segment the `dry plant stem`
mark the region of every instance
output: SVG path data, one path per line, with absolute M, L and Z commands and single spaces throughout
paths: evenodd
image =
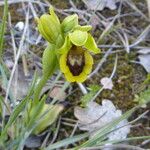
M 149 22 L 150 20 L 145 14 L 141 12 L 131 0 L 124 0 L 124 2 L 128 4 L 132 9 L 136 11 L 144 18 L 145 18 L 145 20 Z
M 113 45 L 115 46 L 111 45 L 98 45 L 99 48 L 107 48 L 105 49 L 110 48 L 125 48 L 125 46 L 121 45 Z M 136 46 L 132 46 L 133 49 L 134 47 L 133 51 L 135 49 L 139 50 L 140 49 L 148 49 L 150 47 L 138 46 L 134 45 Z M 121 51 L 123 50 L 119 50 L 117 51 Z M 130 48 L 131 48 L 131 47 L 130 46 Z
M 61 119 L 62 121 L 66 121 L 74 123 L 77 123 L 77 121 L 72 119 L 67 118 L 63 118 L 63 116 Z
M 66 125 L 70 127 L 74 127 L 76 125 L 66 122 L 62 122 L 63 125 Z
M 38 16 L 30 0 L 29 2 L 29 6 L 33 15 L 34 19 L 35 18 Z
M 144 141 L 138 146 L 143 146 L 149 143 L 150 143 L 150 139 Z
M 74 126 L 73 130 L 70 136 L 69 135 L 70 138 L 73 137 L 78 127 L 78 121 Z M 67 149 L 68 145 L 64 148 Z M 75 144 L 74 145 L 75 147 Z
M 8 0 L 8 3 L 9 5 L 12 4 L 24 2 L 28 2 L 30 0 Z M 0 6 L 3 6 L 4 5 L 4 1 L 1 1 L 0 4 Z
M 38 17 L 38 16 L 31 1 L 29 1 L 29 5 L 34 18 Z M 42 38 L 42 37 L 43 36 L 39 35 L 35 43 L 37 45 L 40 41 Z
M 50 130 L 49 132 L 46 136 L 43 142 L 44 143 L 42 143 L 40 148 L 42 149 L 42 148 L 46 147 L 47 141 L 48 141 L 51 134 Z
M 14 60 L 14 62 L 17 54 L 17 47 L 16 47 L 14 34 L 12 30 L 10 30 L 12 44 L 13 48 Z M 12 29 L 11 16 L 9 12 L 8 14 L 8 22 L 10 29 Z M 13 105 L 17 104 L 16 103 L 16 97 L 15 97 L 17 92 L 17 88 L 14 89 L 14 93 L 13 96 L 14 94 Z M 15 87 L 17 87 L 17 80 L 18 78 L 17 71 L 15 71 L 15 81 L 14 85 L 15 83 Z M 16 65 L 16 70 L 18 70 L 17 67 Z
M 78 10 L 76 6 L 75 5 L 72 0 L 69 0 L 70 3 L 75 10 Z M 82 15 L 79 14 L 81 13 L 78 13 L 80 16 L 84 21 L 85 22 L 88 24 L 88 22 L 86 18 Z
M 111 28 L 113 27 L 114 23 L 119 16 L 118 13 L 109 24 L 104 30 L 98 39 L 97 41 L 98 45 L 100 42 Z
M 83 150 L 95 150 L 106 149 L 104 148 L 109 149 L 122 149 L 135 150 L 144 150 L 144 149 L 139 147 L 125 144 L 116 144 L 114 145 L 109 145 L 103 146 L 91 147 L 87 148 L 89 147 L 80 149 Z
M 77 83 L 83 94 L 87 94 L 88 93 L 86 89 L 82 83 Z
M 24 53 L 22 56 L 23 69 L 24 73 L 25 76 L 29 76 L 29 72 L 27 63 L 26 56 Z
M 10 77 L 7 88 L 5 99 L 5 101 L 4 99 L 5 103 L 7 103 L 7 99 L 8 99 L 9 92 L 11 85 L 13 77 L 15 73 L 15 72 L 18 62 L 22 49 L 24 43 L 25 37 L 27 30 L 29 18 L 29 10 L 26 15 L 25 27 L 23 32 L 22 36 L 18 50 L 15 60 L 14 64 Z M 5 111 L 5 106 L 3 109 L 3 113 L 4 117 L 6 112 Z
M 128 46 L 131 48 L 135 47 L 137 45 L 143 41 L 146 37 L 150 31 L 150 26 L 149 24 L 137 38 L 134 43 L 133 43 L 130 45 Z
M 150 17 L 150 0 L 146 0 L 147 2 L 148 13 L 149 19 Z
M 55 133 L 51 142 L 52 145 L 55 141 L 58 135 L 60 127 L 61 122 L 61 118 L 59 118 L 58 122 Z

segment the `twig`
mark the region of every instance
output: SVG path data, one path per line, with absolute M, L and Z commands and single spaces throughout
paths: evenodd
M 148 13 L 149 19 L 150 17 L 150 0 L 146 0 L 147 2 Z
M 115 144 L 113 145 L 107 145 L 103 146 L 91 147 L 87 148 L 89 147 L 83 148 L 80 150 L 95 150 L 106 149 L 104 148 L 109 149 L 122 149 L 135 150 L 146 150 L 137 146 L 130 145 L 126 144 Z
M 116 54 L 116 57 L 113 70 L 111 75 L 110 78 L 111 79 L 112 79 L 116 71 L 117 66 L 118 56 Z M 92 101 L 94 101 L 99 94 L 103 91 L 104 87 L 104 85 L 94 96 L 91 100 Z M 105 84 L 105 85 L 106 86 L 108 83 Z
M 125 2 L 133 9 L 139 13 L 144 19 L 145 17 L 145 20 L 149 22 L 150 21 L 148 17 L 147 19 L 147 16 L 141 12 L 131 0 L 126 0 L 128 1 L 123 1 Z
M 26 56 L 24 53 L 22 56 L 23 69 L 24 73 L 25 76 L 29 76 L 29 72 L 27 63 Z
M 83 94 L 87 94 L 88 93 L 86 89 L 82 83 L 78 83 L 78 85 L 81 90 Z
M 55 141 L 58 135 L 59 130 L 61 122 L 61 118 L 59 118 L 58 122 L 55 133 L 52 140 L 50 144 L 53 144 Z
M 29 9 L 26 15 L 26 19 L 25 23 L 26 21 L 25 26 L 22 36 L 18 50 L 15 60 L 14 64 L 10 77 L 7 88 L 5 99 L 4 101 L 7 103 L 7 99 L 8 99 L 9 92 L 11 85 L 14 74 L 17 66 L 18 62 L 22 49 L 24 43 L 25 37 L 27 30 L 28 23 L 29 19 Z M 4 110 L 4 115 L 5 113 L 5 108 Z

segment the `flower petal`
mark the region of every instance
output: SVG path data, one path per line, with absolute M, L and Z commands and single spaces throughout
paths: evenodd
M 75 76 L 74 76 L 69 72 L 68 72 L 64 74 L 68 82 L 75 82 Z
M 77 46 L 83 46 L 86 42 L 88 37 L 88 33 L 84 31 L 76 30 L 75 31 L 69 34 L 69 37 L 72 43 Z
M 98 48 L 94 39 L 91 35 L 92 34 L 88 34 L 88 37 L 86 42 L 84 46 L 86 48 L 90 51 L 94 53 L 100 53 L 100 49 Z
M 86 32 L 91 30 L 93 28 L 91 27 L 93 26 L 89 25 L 82 26 L 79 25 L 75 27 L 75 30 L 86 31 Z
M 84 82 L 86 80 L 87 76 L 83 71 L 79 76 L 75 76 L 76 83 L 77 82 L 81 83 Z
M 49 11 L 52 17 L 54 18 L 55 22 L 57 22 L 58 25 L 60 25 L 60 23 L 59 19 L 55 13 L 54 10 L 55 9 L 51 6 L 49 9 Z
M 85 64 L 84 69 L 83 67 L 83 72 L 88 75 L 92 70 L 92 64 Z
M 67 57 L 67 52 L 66 54 L 62 54 L 60 57 L 60 58 L 59 62 L 61 71 L 64 73 L 68 72 L 69 70 L 68 66 L 66 65 Z
M 65 39 L 65 41 L 61 48 L 57 50 L 59 51 L 56 51 L 60 54 L 62 54 L 66 53 L 70 50 L 71 46 L 71 43 L 68 36 L 66 36 Z
M 85 51 L 84 53 L 85 59 L 85 63 L 91 65 L 93 64 L 93 58 L 90 54 L 89 52 Z

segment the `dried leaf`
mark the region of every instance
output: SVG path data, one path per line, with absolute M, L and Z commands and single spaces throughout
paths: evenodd
M 140 61 L 140 63 L 145 69 L 149 74 L 150 72 L 150 54 L 146 54 L 144 55 L 139 55 L 138 57 Z
M 112 90 L 113 86 L 112 80 L 110 78 L 106 77 L 105 77 L 100 80 L 102 81 L 100 81 L 103 86 L 104 89 L 107 89 Z
M 94 10 L 98 10 L 102 11 L 105 7 L 111 9 L 111 10 L 115 10 L 117 8 L 116 4 L 117 0 L 84 0 L 84 2 L 87 6 L 89 9 Z
M 54 87 L 50 93 L 49 95 L 52 99 L 53 98 L 57 97 L 58 100 L 64 100 L 66 96 L 66 94 L 63 90 L 62 92 L 62 88 L 58 87 Z
M 144 48 L 142 49 L 141 49 L 137 52 L 140 54 L 150 54 L 150 48 Z
M 16 70 L 11 83 L 10 89 L 11 93 L 10 91 L 12 97 L 17 100 L 21 100 L 23 98 L 27 95 L 27 92 L 29 88 L 29 86 L 31 82 L 32 78 L 30 78 L 25 76 L 21 65 L 18 65 L 18 69 Z M 13 62 L 9 60 L 5 62 L 7 63 L 6 64 L 9 68 L 11 70 L 13 63 Z M 6 91 L 7 87 L 6 88 L 4 84 L 2 84 L 2 88 Z
M 91 135 L 92 136 L 97 132 L 94 130 L 97 130 L 101 128 L 107 124 L 114 120 L 122 115 L 122 111 L 121 110 L 117 110 L 113 104 L 110 100 L 103 100 L 102 103 L 102 105 L 100 105 L 95 102 L 91 102 L 89 103 L 87 108 L 76 107 L 74 111 L 75 117 L 78 118 L 79 122 L 79 126 L 80 130 L 84 130 L 89 131 L 89 132 L 94 131 Z M 126 126 L 124 127 L 114 131 L 109 134 L 108 135 L 109 140 L 125 139 L 130 131 L 130 126 Z M 126 124 L 127 124 L 127 120 L 122 120 L 115 128 L 115 129 L 120 127 Z

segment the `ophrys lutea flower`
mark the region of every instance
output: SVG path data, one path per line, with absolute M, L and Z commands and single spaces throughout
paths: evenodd
M 97 46 L 94 39 L 90 33 L 88 32 L 90 31 L 92 27 L 88 25 L 82 26 L 81 27 L 78 23 L 78 18 L 77 14 L 66 17 L 61 24 L 58 18 L 54 12 L 52 8 L 50 11 L 50 15 L 44 15 L 39 19 L 38 20 L 38 27 L 40 32 L 43 36 L 49 43 L 49 44 L 54 45 L 54 50 L 56 53 L 61 71 L 63 72 L 68 82 L 84 82 L 91 71 L 92 70 L 93 60 L 91 53 L 99 53 L 100 51 Z
M 93 59 L 91 54 L 89 52 L 98 53 L 101 51 L 97 48 L 97 46 L 92 36 L 86 31 L 81 31 L 81 28 L 80 30 L 76 30 L 71 33 L 69 33 L 65 40 L 65 42 L 61 49 L 59 49 L 59 52 L 63 54 L 60 57 L 60 62 L 59 60 L 61 70 L 64 74 L 66 78 L 69 82 L 84 82 L 86 79 L 88 74 L 91 72 L 93 63 Z

